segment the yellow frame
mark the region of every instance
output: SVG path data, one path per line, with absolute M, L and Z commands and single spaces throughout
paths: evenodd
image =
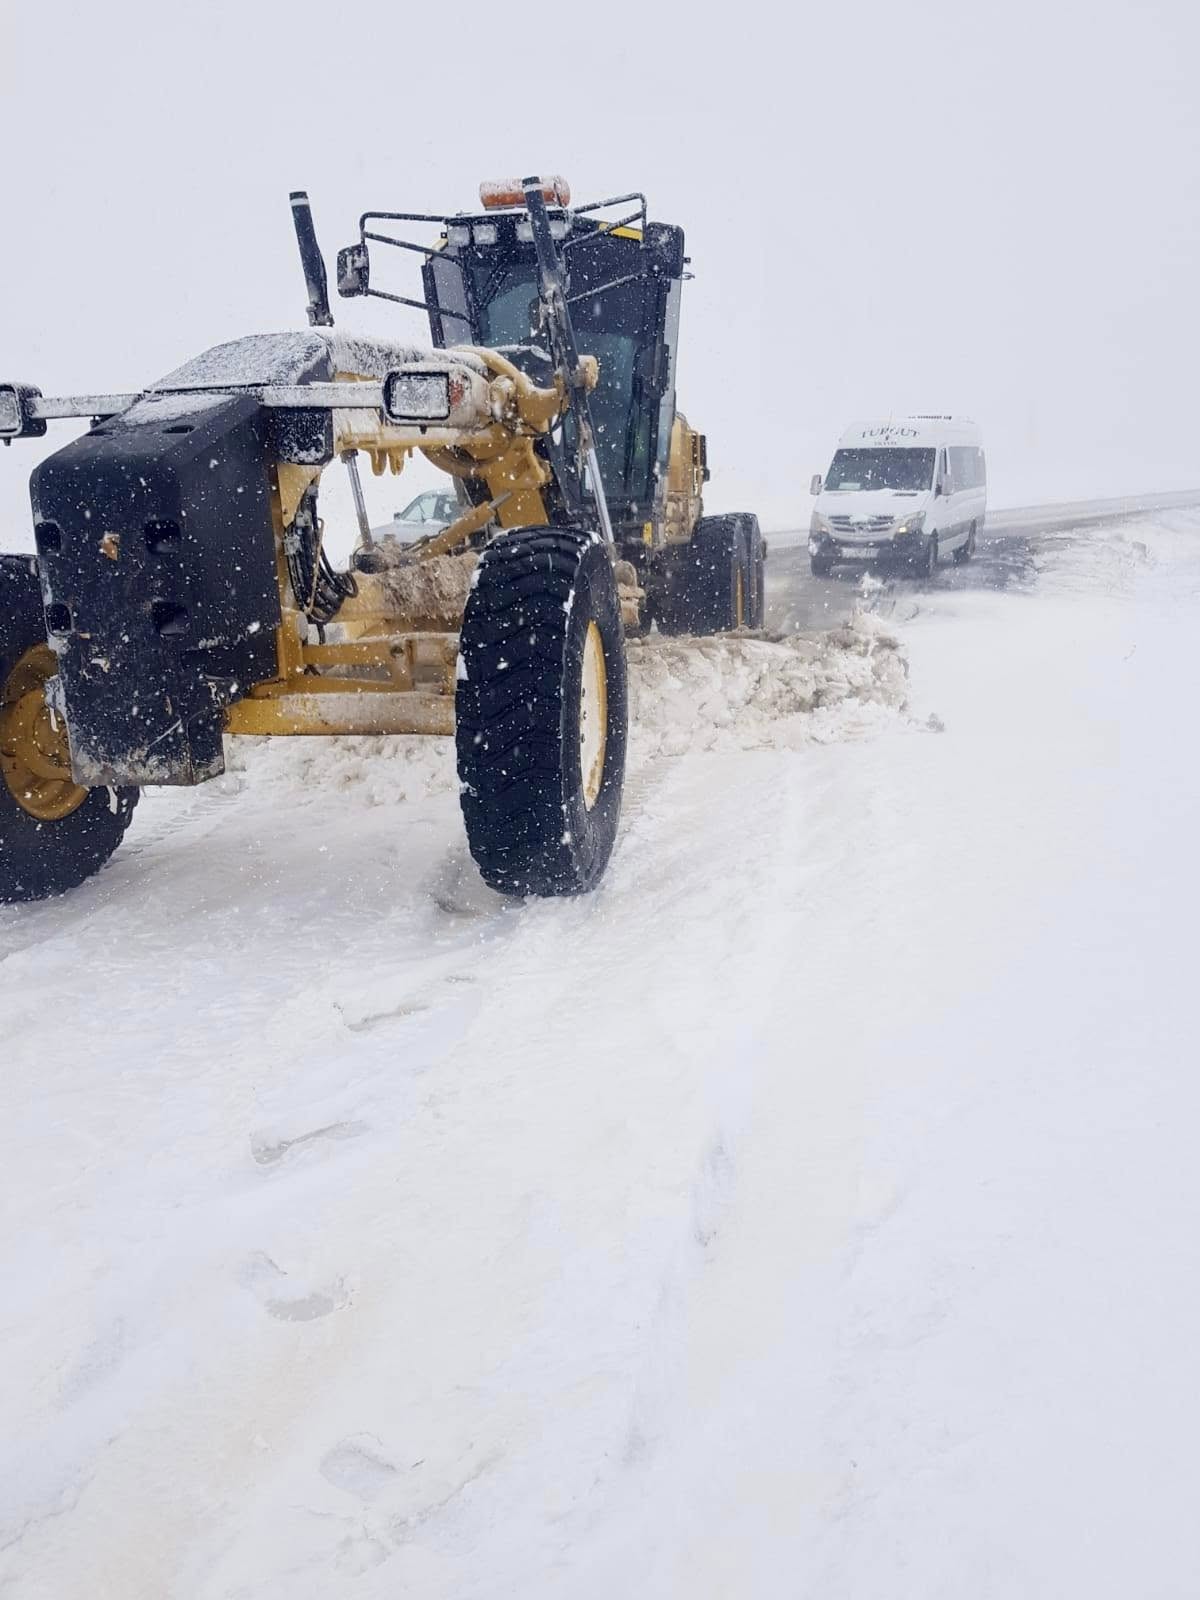
M 398 613 L 385 585 L 371 574 L 356 574 L 358 594 L 345 601 L 337 616 L 338 640 L 327 643 L 309 643 L 309 624 L 292 591 L 283 539 L 308 488 L 321 477 L 322 467 L 278 463 L 273 472 L 272 505 L 281 618 L 276 637 L 277 675 L 256 685 L 224 713 L 227 733 L 249 735 L 320 735 L 354 733 L 452 734 L 458 633 L 437 620 Z M 471 509 L 417 551 L 420 560 L 468 550 L 470 537 L 494 519 L 503 527 L 535 526 L 548 521 L 543 493 L 550 470 L 533 449 L 534 437 L 547 431 L 569 403 L 563 386 L 541 390 L 501 354 L 484 349 L 471 350 L 488 368 L 492 422 L 477 429 L 396 426 L 374 411 L 335 410 L 335 457 L 351 451 L 365 453 L 375 474 L 398 473 L 416 449 L 447 474 L 483 479 L 489 500 Z M 599 375 L 594 358 L 584 357 L 585 380 L 593 388 Z M 339 381 L 359 381 L 356 374 L 338 374 Z

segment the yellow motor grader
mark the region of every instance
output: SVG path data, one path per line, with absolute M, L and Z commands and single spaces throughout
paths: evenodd
M 357 241 L 338 255 L 338 291 L 418 307 L 428 315 L 432 350 L 335 331 L 308 197 L 292 194 L 293 217 L 309 296 L 307 331 L 250 336 L 206 352 L 140 393 L 48 398 L 30 384 L 0 384 L 0 439 L 41 436 L 54 418 L 90 418 L 89 431 L 40 462 L 30 479 L 36 556 L 0 555 L 0 901 L 31 900 L 69 890 L 101 867 L 121 840 L 143 785 L 198 784 L 222 772 L 225 735 L 454 734 L 467 841 L 485 881 L 504 893 L 543 895 L 583 892 L 598 883 L 616 838 L 626 751 L 626 631 L 709 632 L 762 625 L 764 543 L 753 515 L 702 516 L 706 445 L 674 406 L 680 294 L 686 266 L 681 229 L 649 220 L 641 194 L 574 208 L 563 180 L 483 185 L 480 211 L 468 214 L 364 213 Z M 412 543 L 371 532 L 359 465 L 397 473 L 416 451 L 452 478 L 459 513 L 447 527 Z M 347 571 L 331 564 L 318 499 L 323 472 L 344 464 L 358 509 L 358 543 Z M 387 264 L 420 259 L 421 298 L 385 286 Z

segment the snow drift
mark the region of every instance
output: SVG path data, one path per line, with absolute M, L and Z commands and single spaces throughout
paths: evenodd
M 481 889 L 462 844 L 448 742 L 287 741 L 239 747 L 236 770 L 193 794 L 148 796 L 126 850 L 69 900 L 0 913 L 0 975 L 6 1027 L 0 1148 L 6 1221 L 0 1264 L 0 1588 L 20 1600 L 322 1600 L 330 1594 L 434 1600 L 728 1600 L 1186 1596 L 1200 1561 L 1192 1494 L 1200 1304 L 1191 1270 L 1199 1195 L 1192 924 L 1200 887 L 1192 697 L 1200 518 L 1045 545 L 1030 580 L 996 593 L 969 567 L 904 593 L 904 623 L 865 619 L 824 640 L 650 641 L 633 649 L 637 727 L 621 843 L 596 895 L 515 906 Z M 907 699 L 943 717 L 941 737 L 912 736 Z

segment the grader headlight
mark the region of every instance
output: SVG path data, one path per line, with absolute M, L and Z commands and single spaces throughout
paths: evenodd
M 41 399 L 41 392 L 32 386 L 17 384 L 2 384 L 0 388 L 0 436 L 6 443 L 15 438 L 40 436 L 46 433 L 46 423 L 35 414 L 34 402 Z
M 16 390 L 10 386 L 1 386 L 0 391 L 0 436 L 12 437 L 19 432 L 21 424 L 21 410 Z
M 384 410 L 391 421 L 398 423 L 444 422 L 449 418 L 451 410 L 451 378 L 449 373 L 393 371 L 386 377 L 383 388 Z
M 570 230 L 570 226 L 567 218 L 550 218 L 548 224 L 551 237 L 556 241 L 561 241 L 566 238 Z M 525 243 L 533 243 L 534 233 L 532 221 L 524 219 L 517 222 L 515 232 L 518 242 Z

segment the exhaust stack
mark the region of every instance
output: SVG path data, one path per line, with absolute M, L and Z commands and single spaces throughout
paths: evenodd
M 309 300 L 307 310 L 309 323 L 313 326 L 332 327 L 334 322 L 329 303 L 326 269 L 317 241 L 310 203 L 306 191 L 293 191 L 290 195 L 294 224 Z

